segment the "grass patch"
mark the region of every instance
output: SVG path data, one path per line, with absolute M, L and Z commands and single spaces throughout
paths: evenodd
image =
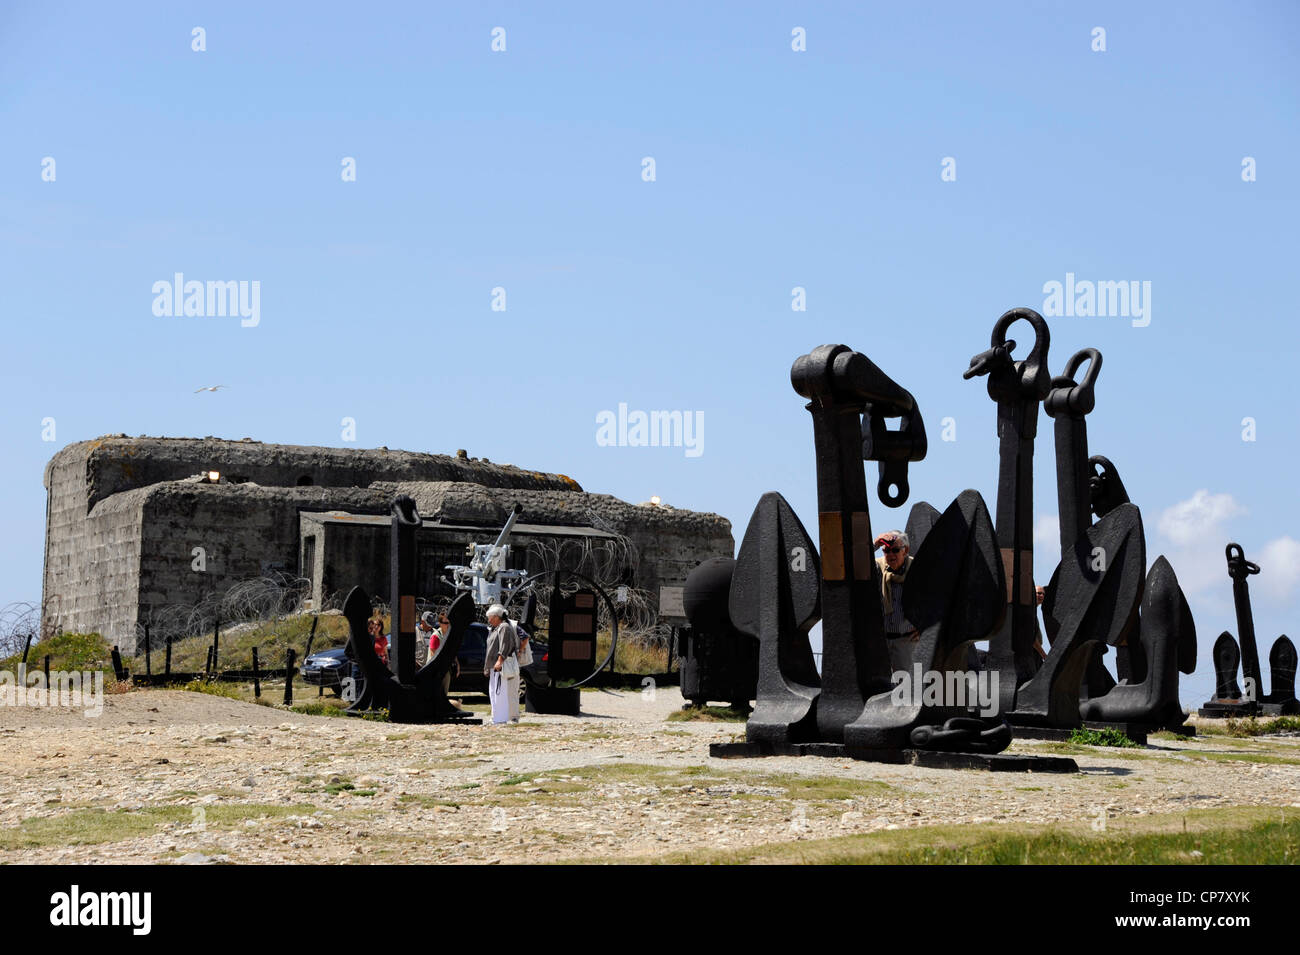
M 105 638 L 97 633 L 61 633 L 35 642 L 31 645 L 27 666 L 29 674 L 43 668 L 43 660 L 46 655 L 51 656 L 50 666 L 51 670 L 105 671 L 107 680 L 112 680 L 111 646 Z M 16 673 L 23 656 L 20 651 L 0 661 L 0 668 Z
M 667 717 L 668 722 L 747 722 L 749 714 L 730 707 L 708 706 L 690 706 L 670 713 Z
M 1290 716 L 1281 716 L 1271 719 L 1259 720 L 1254 717 L 1244 718 L 1229 718 L 1224 727 L 1225 734 L 1234 737 L 1251 737 L 1288 732 L 1300 732 L 1300 717 Z
M 526 789 L 536 787 L 547 793 L 572 793 L 590 790 L 601 786 L 630 785 L 664 790 L 737 788 L 736 796 L 750 796 L 762 798 L 785 798 L 801 801 L 840 801 L 867 794 L 876 795 L 892 791 L 893 787 L 880 781 L 788 773 L 750 773 L 720 770 L 704 766 L 672 767 L 620 763 L 616 764 L 510 774 L 497 783 L 495 794 L 529 794 Z M 780 794 L 743 792 L 746 789 L 780 790 Z
M 339 698 L 325 697 L 323 698 L 314 698 L 298 703 L 293 704 L 287 709 L 291 712 L 303 715 L 330 717 L 347 717 L 354 716 L 364 719 L 379 722 L 388 722 L 388 710 L 365 711 L 355 714 L 347 713 L 347 707 L 351 705 Z M 387 739 L 405 739 L 410 734 L 398 734 Z
M 663 675 L 668 668 L 668 654 L 667 647 L 641 643 L 622 638 L 619 642 L 615 653 L 614 664 L 615 671 L 621 674 Z M 603 661 L 609 652 L 611 636 L 607 630 L 598 634 L 596 656 L 597 662 Z
M 154 834 L 162 823 L 193 824 L 195 806 L 151 806 L 136 811 L 95 809 L 80 809 L 50 817 L 28 817 L 13 828 L 0 830 L 0 850 L 12 850 L 97 844 L 122 841 Z M 252 819 L 312 813 L 317 807 L 309 805 L 287 806 L 255 804 L 201 806 L 206 828 L 230 828 Z
M 1119 730 L 1113 729 L 1096 730 L 1084 728 L 1076 728 L 1071 733 L 1068 741 L 1080 745 L 1128 748 L 1140 748 L 1140 745 Z
M 1080 755 L 1089 756 L 1096 756 L 1100 755 L 1093 747 L 1067 741 L 1048 741 L 1026 746 L 1023 751 L 1032 754 L 1050 753 L 1054 754 L 1076 756 Z M 1127 751 L 1122 746 L 1104 754 L 1116 758 L 1130 760 L 1139 760 L 1153 758 L 1146 753 Z
M 418 808 L 430 808 L 441 806 L 458 809 L 462 804 L 455 801 L 422 794 L 403 793 L 398 798 L 399 803 L 412 805 Z
M 1223 762 L 1242 762 L 1279 765 L 1300 765 L 1300 758 L 1296 758 L 1259 753 L 1245 752 L 1197 752 L 1184 754 L 1192 759 L 1199 760 Z
M 1108 832 L 1093 834 L 1081 823 L 1053 827 L 969 826 L 942 826 L 771 844 L 741 850 L 698 851 L 645 860 L 673 864 L 693 863 L 716 864 L 752 863 L 765 864 L 1039 864 L 1062 865 L 1171 864 L 1230 865 L 1257 864 L 1296 864 L 1300 859 L 1300 811 L 1250 807 L 1110 820 Z
M 264 668 L 283 667 L 287 648 L 294 648 L 298 654 L 298 664 L 301 665 L 312 621 L 312 614 L 302 614 L 259 623 L 255 626 L 223 629 L 219 638 L 219 668 L 251 669 L 251 649 L 258 646 L 260 666 Z M 182 672 L 204 671 L 212 636 L 210 632 L 172 641 L 172 670 Z M 313 653 L 345 644 L 349 635 L 347 621 L 339 614 L 321 614 L 312 646 Z M 152 650 L 152 664 L 155 672 L 161 672 L 165 651 L 161 646 Z M 132 672 L 144 673 L 144 661 L 142 653 L 132 661 Z M 385 632 L 388 632 L 388 618 L 385 618 Z
M 200 679 L 196 679 L 184 684 L 178 684 L 170 688 L 191 692 L 195 692 L 243 701 L 244 695 L 238 687 L 232 684 Z

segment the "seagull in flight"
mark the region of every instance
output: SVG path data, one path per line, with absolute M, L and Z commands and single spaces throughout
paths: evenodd
M 215 385 L 213 386 L 209 386 L 201 387 L 195 391 L 196 394 L 205 391 L 210 392 L 214 392 L 219 389 L 229 387 L 224 385 Z

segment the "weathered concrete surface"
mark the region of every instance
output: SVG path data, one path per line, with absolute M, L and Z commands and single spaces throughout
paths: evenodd
M 381 482 L 374 485 L 389 500 L 393 494 L 408 494 L 416 500 L 421 516 L 427 521 L 501 526 L 514 503 L 523 504 L 523 518 L 527 523 L 572 526 L 594 526 L 628 537 L 637 549 L 639 562 L 637 585 L 657 596 L 660 586 L 681 586 L 692 569 L 709 557 L 733 555 L 734 545 L 730 522 L 715 514 L 659 506 L 633 505 L 609 495 L 574 491 L 505 489 L 460 483 L 427 483 L 407 482 L 391 484 Z
M 493 487 L 523 487 L 582 491 L 571 478 L 473 459 L 386 449 L 353 449 L 267 444 L 247 439 L 236 441 L 208 437 L 201 439 L 114 435 L 69 445 L 56 454 L 46 469 L 46 487 L 50 487 L 50 472 L 72 464 L 85 470 L 87 504 L 92 507 L 106 497 L 122 491 L 185 478 L 214 468 L 233 481 L 249 481 L 267 486 L 297 486 L 306 479 L 315 486 L 364 487 L 381 480 L 464 481 Z
M 412 494 L 427 522 L 498 527 L 514 503 L 523 503 L 529 524 L 595 526 L 628 536 L 640 553 L 637 585 L 656 595 L 661 584 L 682 584 L 690 570 L 705 558 L 733 553 L 730 523 L 717 515 L 629 504 L 607 495 L 588 494 L 571 478 L 466 458 L 395 451 L 286 446 L 242 441 L 111 436 L 68 446 L 56 454 L 44 470 L 48 500 L 42 630 L 97 631 L 124 647 L 135 646 L 137 621 L 162 607 L 192 605 L 239 582 L 277 571 L 300 573 L 300 514 L 319 510 L 383 515 L 395 493 Z M 212 469 L 221 472 L 222 483 L 212 485 L 195 477 Z M 195 570 L 196 548 L 202 548 L 204 570 Z

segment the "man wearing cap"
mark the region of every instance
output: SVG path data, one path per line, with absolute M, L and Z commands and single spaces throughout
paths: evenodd
M 911 671 L 912 645 L 919 639 L 919 632 L 906 618 L 903 607 L 903 594 L 906 577 L 912 563 L 909 538 L 902 530 L 890 530 L 876 538 L 873 546 L 882 550 L 882 555 L 877 561 L 880 580 L 884 630 L 892 670 Z
M 515 630 L 506 617 L 505 607 L 495 603 L 487 610 L 487 623 L 491 629 L 486 642 L 484 661 L 484 673 L 488 678 L 492 723 L 519 722 L 519 665 L 516 656 L 519 644 Z

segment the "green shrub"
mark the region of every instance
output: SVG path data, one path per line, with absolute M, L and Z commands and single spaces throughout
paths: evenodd
M 52 670 L 74 671 L 101 670 L 112 675 L 111 646 L 99 633 L 61 633 L 35 642 L 31 646 L 27 662 L 28 672 L 33 672 L 43 667 L 43 658 L 47 655 L 51 656 L 50 666 Z M 0 662 L 0 669 L 6 669 L 16 673 L 23 654 L 18 652 Z
M 1112 747 L 1138 747 L 1139 745 L 1122 732 L 1116 729 L 1094 730 L 1083 728 L 1072 730 L 1069 742 L 1081 745 Z

